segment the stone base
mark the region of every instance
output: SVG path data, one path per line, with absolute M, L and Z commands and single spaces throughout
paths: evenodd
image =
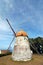
M 18 54 L 14 55 L 12 53 L 12 60 L 15 61 L 28 61 L 32 59 L 32 50 L 31 53 L 27 54 L 29 53 L 20 54 L 22 55 Z
M 28 61 L 32 60 L 28 58 L 29 59 L 17 59 L 19 60 L 15 59 L 12 58 L 13 61 Z

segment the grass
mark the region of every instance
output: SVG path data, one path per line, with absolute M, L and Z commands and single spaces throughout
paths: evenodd
M 4 56 L 0 57 L 0 65 L 43 65 L 43 55 L 41 55 L 33 54 L 32 59 L 33 60 L 28 61 L 24 62 L 26 61 L 14 61 L 11 59 L 11 55 Z

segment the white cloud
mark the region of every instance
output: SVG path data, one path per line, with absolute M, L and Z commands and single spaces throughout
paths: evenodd
M 8 36 L 2 35 L 0 35 L 0 40 L 7 40 Z
M 0 19 L 0 33 L 1 31 L 6 32 L 10 32 L 10 28 L 6 21 L 1 18 Z
M 13 37 L 13 33 L 11 29 L 10 28 L 10 27 L 6 21 L 7 20 L 3 20 L 0 16 L 0 41 L 3 40 L 7 40 Z
M 7 29 L 7 27 L 5 23 L 0 22 L 0 30 L 6 31 Z
M 11 0 L 4 0 L 5 3 L 9 4 L 9 1 Z
M 13 10 L 13 4 L 11 0 L 4 0 L 5 6 L 5 10 L 8 11 L 11 9 Z

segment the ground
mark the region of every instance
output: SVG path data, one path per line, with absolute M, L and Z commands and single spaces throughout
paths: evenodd
M 23 61 L 25 62 L 21 61 L 14 61 L 11 59 L 11 55 L 7 55 L 7 56 L 0 57 L 0 65 L 43 65 L 43 55 L 41 55 L 33 54 L 33 57 L 31 61 Z

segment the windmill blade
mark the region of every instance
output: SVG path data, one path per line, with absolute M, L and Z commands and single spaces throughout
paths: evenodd
M 15 36 L 16 36 L 16 34 L 10 23 L 8 19 L 5 20 L 8 22 L 8 23 Z
M 36 48 L 36 46 L 31 44 L 29 45 L 38 53 L 36 54 L 40 54 Z
M 10 47 L 14 40 L 14 36 L 12 40 L 13 41 L 11 41 L 9 46 L 7 50 L 9 50 Z
M 35 45 L 33 44 L 34 47 L 37 53 L 40 54 Z

